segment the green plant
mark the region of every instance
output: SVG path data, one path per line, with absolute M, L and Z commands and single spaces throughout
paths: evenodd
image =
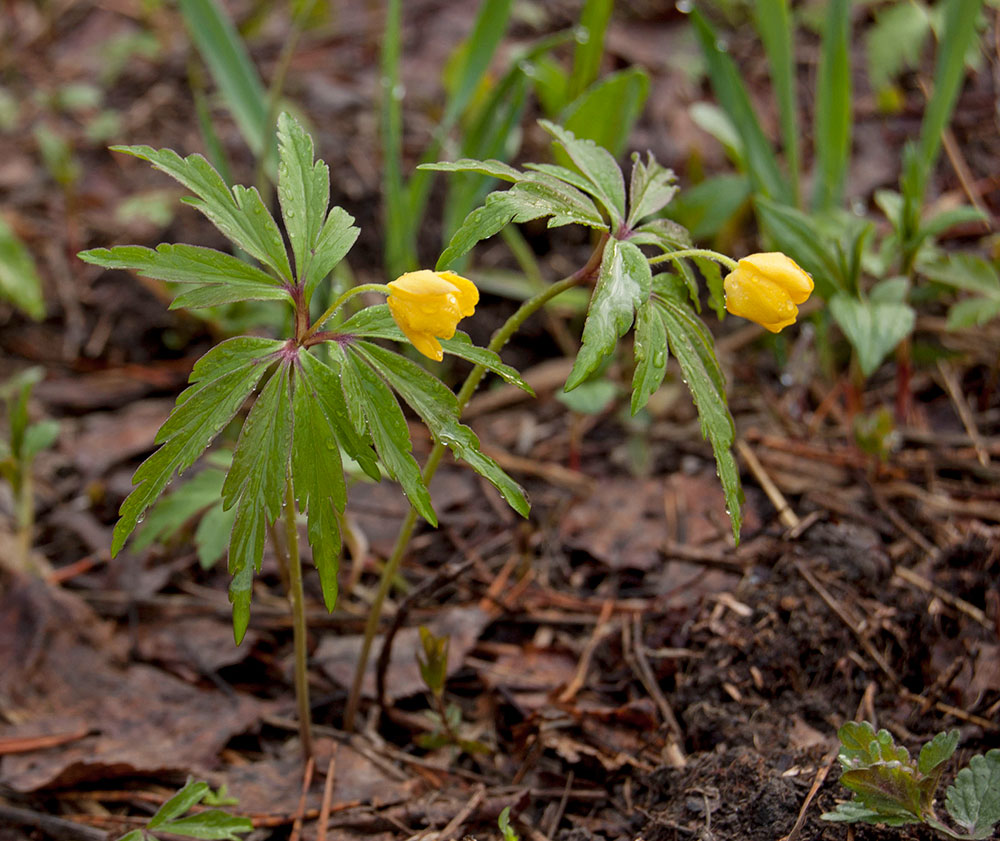
M 922 262 L 936 253 L 935 238 L 956 224 L 983 218 L 978 210 L 966 206 L 928 217 L 924 205 L 928 178 L 939 155 L 942 133 L 948 125 L 961 84 L 968 52 L 975 47 L 976 24 L 983 0 L 945 0 L 937 7 L 942 18 L 933 86 L 917 141 L 906 146 L 899 192 L 880 190 L 875 199 L 892 229 L 878 244 L 874 243 L 875 225 L 843 208 L 843 188 L 851 161 L 852 110 L 850 53 L 851 5 L 847 0 L 833 0 L 826 7 L 815 96 L 813 197 L 807 207 L 800 193 L 800 135 L 794 91 L 794 29 L 787 0 L 765 0 L 755 5 L 755 21 L 765 46 L 779 110 L 786 177 L 773 146 L 764 133 L 734 62 L 725 52 L 714 29 L 698 11 L 691 16 L 720 106 L 703 125 L 724 140 L 737 166 L 746 173 L 742 196 L 751 197 L 764 237 L 797 261 L 814 276 L 818 294 L 829 303 L 829 312 L 853 348 L 858 379 L 869 376 L 915 328 L 915 312 L 909 297 L 921 274 Z M 896 42 L 906 41 L 896 32 Z
M 959 739 L 959 730 L 940 733 L 922 747 L 916 760 L 912 759 L 905 747 L 896 745 L 890 733 L 883 729 L 876 732 L 868 722 L 846 722 L 837 733 L 842 745 L 837 756 L 842 768 L 841 783 L 854 792 L 854 797 L 821 816 L 825 820 L 851 823 L 858 822 L 895 826 L 923 823 L 952 839 L 984 839 L 992 836 L 994 827 L 1000 820 L 1000 750 L 994 749 L 972 758 L 968 766 L 959 771 L 954 783 L 946 791 L 944 807 L 959 831 L 942 824 L 934 810 L 935 795 L 946 764 L 956 749 Z
M 192 808 L 203 802 L 208 805 L 235 805 L 238 801 L 226 796 L 225 785 L 214 793 L 207 783 L 189 780 L 186 785 L 160 807 L 149 820 L 145 828 L 133 830 L 121 837 L 118 841 L 158 841 L 152 830 L 171 835 L 213 841 L 240 841 L 240 836 L 254 830 L 251 819 L 231 815 L 219 809 L 210 809 L 188 814 Z
M 635 325 L 631 413 L 641 410 L 666 376 L 668 352 L 673 353 L 698 408 L 703 434 L 711 442 L 734 536 L 739 539 L 742 496 L 738 469 L 731 451 L 735 432 L 725 395 L 725 381 L 716 356 L 712 337 L 700 318 L 700 292 L 692 263 L 704 274 L 711 304 L 720 315 L 725 307 L 720 263 L 737 272 L 737 262 L 717 252 L 691 247 L 688 231 L 659 215 L 677 193 L 674 175 L 649 155 L 645 161 L 635 154 L 628 182 L 613 156 L 602 147 L 546 120 L 540 123 L 574 168 L 554 164 L 526 164 L 523 171 L 496 160 L 461 160 L 424 165 L 427 170 L 480 173 L 512 184 L 510 189 L 493 192 L 464 221 L 437 262 L 441 271 L 466 255 L 477 243 L 501 232 L 511 224 L 546 219 L 549 228 L 573 224 L 592 229 L 599 237 L 587 263 L 568 277 L 546 287 L 525 302 L 494 335 L 488 348 L 499 352 L 527 318 L 561 294 L 579 286 L 592 286 L 580 351 L 564 388 L 569 392 L 592 379 L 615 352 L 619 340 Z M 378 625 L 378 615 L 407 548 L 419 512 L 412 507 L 400 529 L 374 598 L 345 713 L 345 727 L 351 730 L 360 698 L 365 669 Z M 484 368 L 475 367 L 456 396 L 461 411 L 483 377 Z M 437 442 L 423 469 L 424 481 L 431 481 L 443 454 L 443 443 Z M 654 268 L 665 263 L 673 270 L 653 274 Z M 658 251 L 652 257 L 642 252 L 642 246 Z
M 447 672 L 449 639 L 447 635 L 436 637 L 426 626 L 420 626 L 419 631 L 423 657 L 418 652 L 417 659 L 421 676 L 431 693 L 436 708 L 427 712 L 433 725 L 433 731 L 419 735 L 416 744 L 428 749 L 436 749 L 450 745 L 461 751 L 472 754 L 488 752 L 490 748 L 481 742 L 461 736 L 462 718 L 461 709 L 455 703 L 445 704 L 444 695 Z
M 44 317 L 45 311 L 41 280 L 32 257 L 26 246 L 2 217 L 0 217 L 0 300 L 8 300 L 32 318 L 38 320 Z
M 291 250 L 291 259 L 277 224 L 254 188 L 229 187 L 203 157 L 142 146 L 115 148 L 151 163 L 195 193 L 188 200 L 259 267 L 212 249 L 187 245 L 125 246 L 81 252 L 80 259 L 112 269 L 129 269 L 180 286 L 172 307 L 198 308 L 246 300 L 280 301 L 291 308 L 294 333 L 284 340 L 245 336 L 224 340 L 194 364 L 190 383 L 156 437 L 160 448 L 139 467 L 134 476 L 135 489 L 122 504 L 111 551 L 116 554 L 175 475 L 190 468 L 256 391 L 221 489 L 224 510 L 235 510 L 228 550 L 235 640 L 241 641 L 249 624 L 253 574 L 259 570 L 268 530 L 283 516 L 285 547 L 276 549 L 287 569 L 294 622 L 295 676 L 303 751 L 311 752 L 306 658 L 306 634 L 296 512 L 307 514 L 307 534 L 328 610 L 335 605 L 340 544 L 339 515 L 344 510 L 347 492 L 341 450 L 374 479 L 380 478 L 379 461 L 428 523 L 437 524 L 429 493 L 412 454 L 408 427 L 394 391 L 427 423 L 430 433 L 493 483 L 516 510 L 526 516 L 529 504 L 521 488 L 481 451 L 475 433 L 459 423 L 456 398 L 439 380 L 411 361 L 370 341 L 374 339 L 406 340 L 385 305 L 366 307 L 331 331 L 322 329 L 349 299 L 362 292 L 393 293 L 381 283 L 356 286 L 343 294 L 315 321 L 309 317 L 310 301 L 322 282 L 353 245 L 358 233 L 351 216 L 339 207 L 329 208 L 329 172 L 325 163 L 314 160 L 312 140 L 290 116 L 279 118 L 278 198 Z M 473 346 L 463 333 L 442 341 L 443 349 L 528 388 L 493 352 Z
M 502 834 L 504 841 L 519 841 L 519 837 L 514 830 L 510 823 L 510 814 L 511 806 L 506 806 L 501 812 L 498 818 L 498 826 Z
M 35 516 L 33 484 L 33 463 L 36 456 L 54 443 L 59 433 L 59 422 L 51 419 L 33 423 L 29 420 L 28 405 L 33 387 L 44 377 L 44 369 L 36 367 L 25 370 L 0 386 L 0 398 L 5 400 L 7 407 L 8 439 L 0 439 L 0 474 L 10 485 L 15 499 L 17 538 L 17 557 L 13 560 L 19 569 L 39 573 L 32 557 L 33 536 Z

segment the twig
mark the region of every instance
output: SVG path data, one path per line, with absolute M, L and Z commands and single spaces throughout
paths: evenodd
M 568 773 L 566 783 L 559 802 L 556 809 L 552 814 L 545 831 L 545 835 L 550 838 L 554 837 L 564 814 L 565 810 L 575 777 L 574 771 L 571 769 Z
M 794 529 L 799 525 L 800 519 L 791 508 L 779 488 L 775 485 L 759 460 L 744 440 L 740 439 L 736 443 L 737 450 L 769 499 L 776 509 L 783 525 L 789 529 Z
M 306 804 L 308 792 L 311 785 L 313 773 L 315 765 L 314 758 L 311 754 L 307 760 L 304 772 L 300 799 L 293 823 L 292 829 L 289 837 L 289 841 L 299 841 L 301 833 L 303 821 L 303 817 L 306 811 Z
M 476 789 L 466 805 L 459 811 L 439 833 L 433 834 L 429 837 L 447 841 L 455 837 L 457 832 L 473 812 L 478 808 L 485 798 L 486 794 L 486 787 L 480 784 Z
M 788 835 L 784 837 L 779 841 L 796 841 L 805 822 L 807 810 L 813 799 L 825 780 L 837 756 L 837 751 L 833 751 L 827 757 L 824 765 L 818 770 L 808 793 L 799 811 L 796 821 Z
M 317 825 L 317 841 L 326 841 L 327 825 L 329 818 L 331 807 L 337 755 L 339 748 L 339 744 L 334 742 L 328 766 L 324 786 L 324 793 Z
M 631 649 L 634 655 L 637 674 L 657 706 L 664 721 L 674 738 L 679 759 L 683 762 L 685 758 L 681 747 L 684 738 L 683 733 L 670 705 L 659 686 L 645 653 L 639 614 L 635 613 L 632 617 L 632 644 Z M 623 629 L 629 627 L 623 624 Z
M 107 841 L 108 833 L 88 826 L 36 812 L 0 804 L 0 824 L 41 829 L 44 833 L 57 841 Z
M 972 414 L 971 410 L 958 382 L 953 369 L 942 360 L 938 360 L 937 366 L 946 389 L 963 425 L 971 440 L 979 461 L 984 468 L 990 465 L 990 457 Z
M 564 690 L 558 696 L 558 702 L 566 704 L 571 703 L 580 689 L 584 686 L 593 655 L 598 645 L 610 629 L 609 623 L 613 610 L 614 604 L 613 600 L 608 599 L 603 606 L 597 623 L 581 654 L 576 671 Z

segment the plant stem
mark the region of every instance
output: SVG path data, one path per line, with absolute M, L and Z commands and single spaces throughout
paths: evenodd
M 387 295 L 391 293 L 390 287 L 384 284 L 368 283 L 353 287 L 340 295 L 299 339 L 300 344 L 312 337 L 328 319 L 332 317 L 351 297 L 364 292 L 381 292 Z
M 725 265 L 732 270 L 737 269 L 737 262 L 728 256 L 709 249 L 690 248 L 663 254 L 649 259 L 648 261 L 651 266 L 662 262 L 675 260 L 690 257 L 703 257 L 714 260 Z
M 368 614 L 362 646 L 357 662 L 353 682 L 344 715 L 344 730 L 353 731 L 361 694 L 361 689 L 374 638 L 377 632 L 382 608 L 407 548 L 417 520 L 417 511 L 412 506 L 400 527 L 393 550 L 382 571 L 380 582 Z M 608 236 L 605 232 L 585 266 L 573 274 L 550 286 L 525 302 L 494 334 L 488 347 L 490 351 L 499 352 L 527 319 L 549 301 L 568 289 L 588 281 L 599 268 Z M 485 374 L 486 368 L 478 364 L 470 372 L 456 397 L 460 414 Z M 439 442 L 432 448 L 422 473 L 424 483 L 428 486 L 435 473 L 445 452 L 445 446 Z
M 293 485 L 290 477 L 286 483 L 285 522 L 288 568 L 289 596 L 293 620 L 294 664 L 294 682 L 298 709 L 300 738 L 304 762 L 312 758 L 311 715 L 307 667 L 307 637 L 303 587 L 296 520 L 296 508 Z

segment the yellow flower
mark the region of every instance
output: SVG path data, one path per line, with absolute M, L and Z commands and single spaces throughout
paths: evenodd
M 798 304 L 804 303 L 809 297 L 814 287 L 812 278 L 789 257 L 780 252 L 755 253 L 739 260 L 737 267 L 725 278 L 724 285 L 727 309 L 730 313 L 756 322 L 775 334 L 795 322 L 798 313 Z
M 479 299 L 478 289 L 471 281 L 450 271 L 440 272 L 421 270 L 406 273 L 388 285 L 392 291 L 388 298 L 388 305 L 395 322 L 420 353 L 440 362 L 444 353 L 438 340 L 453 338 L 457 324 L 462 318 L 473 314 Z

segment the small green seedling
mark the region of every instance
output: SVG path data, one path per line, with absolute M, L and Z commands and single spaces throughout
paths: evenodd
M 455 703 L 445 704 L 444 692 L 447 675 L 449 639 L 447 635 L 436 637 L 427 627 L 420 626 L 419 630 L 424 656 L 416 654 L 421 676 L 433 696 L 436 709 L 427 712 L 434 725 L 433 730 L 418 737 L 416 741 L 422 747 L 432 750 L 451 745 L 469 754 L 489 753 L 489 747 L 479 741 L 462 738 L 460 731 L 462 724 L 461 709 Z
M 157 830 L 167 834 L 211 841 L 240 841 L 240 836 L 253 830 L 251 819 L 232 815 L 218 809 L 211 809 L 191 814 L 185 814 L 201 802 L 212 805 L 233 805 L 238 801 L 226 795 L 225 787 L 221 788 L 215 793 L 206 782 L 188 780 L 187 784 L 164 804 L 160 808 L 149 821 L 145 829 L 132 830 L 118 841 L 158 841 L 152 830 Z
M 940 733 L 923 746 L 916 760 L 911 758 L 906 748 L 896 745 L 891 734 L 883 729 L 876 732 L 868 722 L 848 722 L 837 731 L 841 742 L 838 758 L 843 769 L 840 781 L 856 794 L 852 800 L 838 804 L 836 809 L 821 816 L 824 820 L 852 823 L 861 822 L 894 826 L 924 823 L 946 836 L 955 839 L 986 839 L 992 835 L 995 826 L 1000 820 L 1000 750 L 994 749 L 973 757 L 968 766 L 959 771 L 954 783 L 946 789 L 945 805 L 950 818 L 960 829 L 956 830 L 941 823 L 934 810 L 935 793 L 946 763 L 954 753 L 959 739 L 959 730 Z
M 503 836 L 504 841 L 519 841 L 519 837 L 510 824 L 510 806 L 506 806 L 501 812 L 498 818 L 498 825 Z
M 8 414 L 8 438 L 0 438 L 0 476 L 9 482 L 15 499 L 17 537 L 17 556 L 14 561 L 19 569 L 38 573 L 32 554 L 34 520 L 33 461 L 38 454 L 52 446 L 59 434 L 59 423 L 52 419 L 29 423 L 28 406 L 32 389 L 44 376 L 43 368 L 35 367 L 26 370 L 0 386 L 0 400 L 6 401 Z

